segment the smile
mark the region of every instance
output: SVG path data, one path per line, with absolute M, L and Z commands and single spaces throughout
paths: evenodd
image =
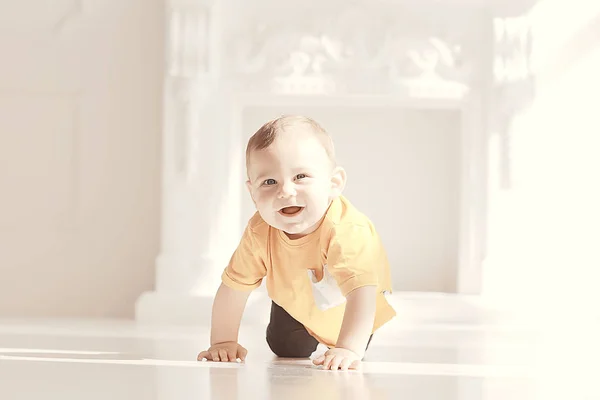
M 280 214 L 286 217 L 291 217 L 295 216 L 299 214 L 303 211 L 304 207 L 296 206 L 291 206 L 289 207 L 285 207 L 279 210 Z

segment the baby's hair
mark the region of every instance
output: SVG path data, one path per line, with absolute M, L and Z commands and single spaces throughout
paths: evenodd
M 335 165 L 335 153 L 333 143 L 331 138 L 325 129 L 313 119 L 299 115 L 284 115 L 268 122 L 261 126 L 257 132 L 252 135 L 248 142 L 246 150 L 246 164 L 248 168 L 250 156 L 253 151 L 266 149 L 272 144 L 279 135 L 290 128 L 302 126 L 308 127 L 317 137 L 320 141 L 333 165 Z

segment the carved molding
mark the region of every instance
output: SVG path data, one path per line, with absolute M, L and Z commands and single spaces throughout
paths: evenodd
M 532 24 L 527 16 L 499 18 L 494 19 L 494 58 L 493 62 L 494 92 L 494 131 L 499 135 L 500 152 L 499 157 L 500 187 L 504 189 L 510 189 L 513 184 L 512 125 L 515 117 L 531 106 L 535 95 L 535 83 L 531 60 L 533 43 Z
M 502 113 L 509 114 L 528 105 L 532 97 L 531 89 L 534 74 L 532 69 L 531 60 L 533 41 L 531 21 L 526 17 L 517 17 L 513 18 L 498 18 L 494 20 L 494 83 L 499 89 L 499 93 L 502 105 Z
M 209 31 L 208 27 L 210 16 L 208 7 L 184 5 L 177 7 L 173 6 L 168 11 L 168 51 L 167 70 L 169 75 L 179 77 L 187 77 L 192 78 L 208 72 L 209 55 L 208 51 L 209 45 Z
M 474 24 L 468 15 L 458 14 L 451 16 L 395 7 L 351 5 L 341 10 L 325 9 L 317 13 L 314 9 L 276 10 L 267 15 L 245 16 L 228 32 L 224 33 L 223 59 L 224 75 L 238 85 L 237 90 L 259 92 L 328 94 L 335 93 L 389 93 L 431 91 L 424 96 L 463 96 L 477 81 L 482 63 L 479 49 L 484 28 L 482 23 Z
M 167 9 L 167 29 L 166 91 L 165 95 L 169 101 L 168 119 L 173 125 L 174 166 L 176 173 L 187 179 L 193 179 L 199 173 L 198 158 L 200 143 L 202 117 L 200 112 L 206 104 L 215 84 L 209 78 L 209 60 L 210 34 L 209 25 L 211 17 L 210 2 L 204 1 L 170 0 Z

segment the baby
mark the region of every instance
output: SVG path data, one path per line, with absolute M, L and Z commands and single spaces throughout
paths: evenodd
M 242 239 L 222 275 L 222 283 L 216 294 L 213 305 L 210 349 L 198 354 L 198 360 L 219 361 L 243 361 L 248 351 L 238 343 L 238 332 L 244 308 L 252 290 L 258 288 L 265 276 L 268 294 L 272 301 L 270 318 L 265 339 L 273 353 L 280 357 L 309 358 L 320 342 L 330 348 L 325 354 L 314 359 L 313 363 L 332 370 L 358 369 L 374 332 L 397 314 L 384 297 L 391 289 L 390 269 L 384 248 L 370 220 L 356 209 L 342 194 L 346 180 L 345 170 L 336 164 L 333 143 L 326 131 L 312 119 L 300 116 L 285 116 L 264 124 L 249 140 L 246 151 L 247 187 L 257 210 L 245 229 Z

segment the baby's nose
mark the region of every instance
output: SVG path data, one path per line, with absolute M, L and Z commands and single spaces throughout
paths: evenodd
M 287 183 L 282 185 L 278 195 L 279 198 L 285 198 L 293 196 L 297 195 L 294 187 L 293 184 Z

